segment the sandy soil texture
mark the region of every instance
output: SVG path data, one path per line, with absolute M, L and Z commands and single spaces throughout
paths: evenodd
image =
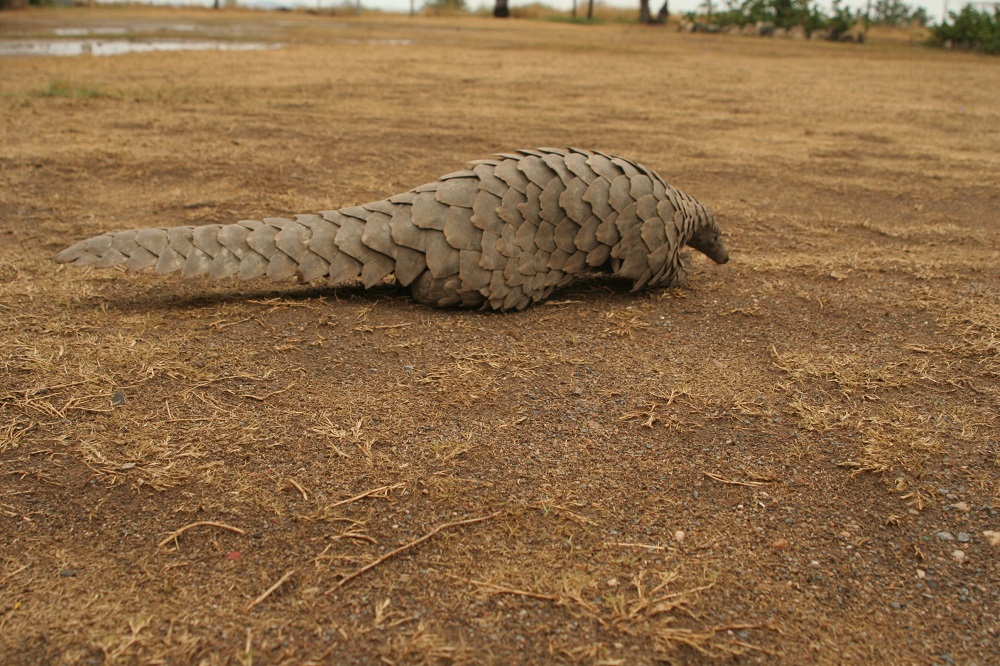
M 0 57 L 0 652 L 14 664 L 547 663 L 996 664 L 1000 629 L 1000 267 L 1000 85 L 996 59 L 880 41 L 862 46 L 684 34 L 657 28 L 494 20 L 122 9 L 25 11 L 0 16 L 1 39 L 203 40 L 281 44 L 275 49 L 152 52 L 103 57 Z M 504 315 L 420 307 L 393 286 L 208 281 L 55 266 L 51 257 L 78 239 L 118 228 L 225 222 L 338 208 L 401 192 L 497 151 L 567 144 L 632 156 L 713 209 L 724 227 L 732 260 L 722 267 L 692 253 L 687 288 L 634 294 L 613 281 L 587 280 L 522 313 Z

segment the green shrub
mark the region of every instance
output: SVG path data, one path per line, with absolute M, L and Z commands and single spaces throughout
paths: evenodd
M 721 27 L 725 27 L 731 25 L 743 26 L 750 22 L 743 9 L 743 6 L 739 5 L 735 0 L 726 0 L 726 8 L 724 11 L 714 12 L 711 18 L 712 22 Z
M 423 5 L 425 11 L 433 13 L 463 13 L 467 10 L 467 6 L 465 0 L 430 0 Z
M 1000 53 L 1000 6 L 994 7 L 992 14 L 985 10 L 978 10 L 972 5 L 967 5 L 959 12 L 949 12 L 949 19 L 933 29 L 931 42 L 941 46 L 948 45 L 954 48 L 967 49 L 995 55 Z
M 828 18 L 824 27 L 830 32 L 830 38 L 836 40 L 849 31 L 855 26 L 860 18 L 860 10 L 856 13 L 849 8 L 840 6 L 839 0 L 833 0 L 831 7 L 834 13 Z
M 928 21 L 927 10 L 921 7 L 915 9 L 902 0 L 876 0 L 872 8 L 871 21 L 873 25 L 892 27 L 907 27 L 913 22 L 924 26 Z
M 36 92 L 37 96 L 42 97 L 87 98 L 109 98 L 114 96 L 112 94 L 99 88 L 74 85 L 63 79 L 57 78 L 50 80 L 47 88 Z
M 802 25 L 810 35 L 814 30 L 831 29 L 845 21 L 850 21 L 850 25 L 840 29 L 843 33 L 856 22 L 856 16 L 848 9 L 841 10 L 832 17 L 826 16 L 814 0 L 736 0 L 726 0 L 725 9 L 721 11 L 713 11 L 705 17 L 706 21 L 720 27 L 754 25 L 761 23 L 770 23 L 779 28 L 789 28 Z M 715 10 L 711 0 L 705 0 L 701 8 Z M 697 20 L 693 15 L 689 15 L 689 20 Z

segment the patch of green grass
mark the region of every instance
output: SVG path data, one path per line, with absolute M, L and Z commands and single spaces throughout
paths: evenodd
M 44 97 L 85 98 L 108 98 L 116 96 L 107 91 L 100 88 L 74 85 L 63 79 L 52 79 L 47 88 L 37 92 L 37 96 Z
M 579 16 L 576 17 L 563 15 L 554 15 L 556 14 L 543 17 L 545 21 L 572 23 L 577 24 L 593 24 L 598 25 L 606 23 L 605 20 L 596 17 L 589 19 Z

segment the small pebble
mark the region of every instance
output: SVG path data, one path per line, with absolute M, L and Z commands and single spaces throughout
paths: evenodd
M 949 532 L 943 531 L 936 533 L 936 535 L 940 539 L 944 541 L 949 541 L 954 540 L 954 536 Z
M 989 530 L 987 530 L 982 533 L 987 540 L 990 546 L 996 547 L 1000 546 L 1000 532 Z
M 952 553 L 952 557 L 956 562 L 960 564 L 964 563 L 966 556 L 965 552 L 961 550 L 954 550 Z
M 789 548 L 789 542 L 785 539 L 780 539 L 775 541 L 770 544 L 771 548 L 778 550 L 784 550 Z
M 59 574 L 62 577 L 75 577 L 77 572 L 73 569 L 68 568 L 60 571 Z
M 916 569 L 916 575 L 918 579 L 923 579 L 926 577 L 926 573 L 924 570 L 920 569 Z
M 969 512 L 970 508 L 969 504 L 965 502 L 957 502 L 951 505 L 954 509 L 964 512 Z
M 970 536 L 968 533 L 964 532 L 958 532 L 957 536 L 957 540 L 960 542 L 969 542 L 970 540 Z
M 679 543 L 683 542 L 685 538 L 686 534 L 683 530 L 677 530 L 674 534 L 674 539 Z
M 617 587 L 619 583 L 619 581 L 615 578 L 611 578 L 607 580 L 607 585 L 612 588 Z

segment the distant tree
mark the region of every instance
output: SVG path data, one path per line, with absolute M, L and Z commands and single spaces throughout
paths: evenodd
M 844 0 L 832 0 L 832 13 L 828 15 L 816 0 L 722 0 L 725 8 L 720 8 L 719 0 L 700 0 L 699 10 L 700 16 L 693 12 L 686 15 L 692 22 L 704 21 L 708 25 L 703 28 L 710 31 L 733 25 L 741 27 L 749 26 L 759 26 L 758 34 L 762 36 L 772 34 L 770 27 L 789 29 L 801 27 L 808 36 L 823 29 L 831 40 L 840 40 L 856 28 L 864 17 L 862 10 L 856 10 L 840 5 Z M 910 10 L 907 6 L 906 13 L 910 20 L 916 21 L 927 14 Z M 903 4 L 903 0 L 876 0 L 883 3 Z M 863 42 L 864 32 L 857 34 L 856 39 Z M 645 4 L 648 12 L 648 0 Z
M 741 9 L 746 19 L 744 24 L 756 24 L 760 22 L 774 21 L 774 10 L 772 4 L 769 0 L 745 0 Z
M 922 26 L 929 26 L 930 22 L 930 18 L 927 11 L 924 7 L 916 7 L 912 13 L 910 19 L 911 24 L 914 24 Z
M 855 13 L 848 7 L 842 7 L 839 0 L 833 0 L 831 4 L 833 14 L 829 19 L 827 26 L 830 32 L 830 39 L 837 40 L 843 35 L 856 25 L 860 17 L 860 12 Z
M 807 33 L 811 35 L 814 31 L 821 30 L 826 27 L 829 20 L 827 16 L 818 5 L 818 4 L 809 0 L 802 0 L 801 5 L 800 14 L 801 18 L 800 23 L 805 29 Z
M 933 29 L 932 42 L 951 48 L 972 50 L 1000 56 L 1000 5 L 994 6 L 992 14 L 985 9 L 979 10 L 971 4 L 967 4 L 958 12 L 949 12 L 949 17 Z
M 796 13 L 791 0 L 774 0 L 773 4 L 774 10 L 774 24 L 778 27 L 788 28 L 796 24 Z
M 724 11 L 716 13 L 714 18 L 714 22 L 721 27 L 726 27 L 732 25 L 742 26 L 747 24 L 747 18 L 737 0 L 725 0 L 726 8 Z
M 493 13 L 494 17 L 501 18 L 506 18 L 510 16 L 510 13 L 508 5 L 508 0 L 496 0 L 494 9 Z
M 643 24 L 666 24 L 669 16 L 668 0 L 664 0 L 663 4 L 654 17 L 650 9 L 649 0 L 640 0 L 639 22 Z
M 651 18 L 651 14 L 649 4 L 649 0 L 640 0 L 639 17 L 639 23 L 647 24 L 652 22 Z
M 464 11 L 467 9 L 466 0 L 428 0 L 423 7 L 430 9 L 460 11 Z
M 872 23 L 876 25 L 899 27 L 905 27 L 909 25 L 914 16 L 915 11 L 912 7 L 902 0 L 876 0 L 874 4 L 871 19 Z M 926 10 L 921 8 L 922 13 L 926 16 Z
M 660 8 L 657 13 L 657 23 L 663 24 L 667 24 L 669 19 L 669 6 L 668 4 L 669 0 L 664 0 L 663 4 Z

